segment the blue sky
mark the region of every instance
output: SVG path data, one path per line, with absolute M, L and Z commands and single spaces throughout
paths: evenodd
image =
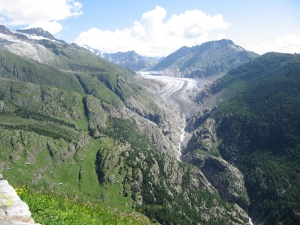
M 300 0 L 254 0 L 250 1 L 238 0 L 214 0 L 210 1 L 198 0 L 186 0 L 182 1 L 160 0 L 143 1 L 139 0 L 115 0 L 107 1 L 99 0 L 95 1 L 87 0 L 0 0 L 0 23 L 12 29 L 35 27 L 40 27 L 51 32 L 58 38 L 70 43 L 76 43 L 80 45 L 86 45 L 107 52 L 127 51 L 134 50 L 141 55 L 154 56 L 165 56 L 175 51 L 182 46 L 194 46 L 208 41 L 226 38 L 248 50 L 254 51 L 261 54 L 271 51 L 295 53 L 300 51 Z

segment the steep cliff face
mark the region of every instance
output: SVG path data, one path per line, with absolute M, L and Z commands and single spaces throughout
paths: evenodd
M 192 136 L 188 143 L 187 147 L 183 153 L 182 160 L 187 163 L 190 163 L 196 166 L 201 170 L 208 181 L 217 189 L 220 196 L 223 200 L 236 203 L 245 210 L 247 211 L 250 204 L 249 199 L 247 195 L 247 191 L 245 187 L 244 176 L 238 169 L 221 158 L 218 151 L 219 140 L 218 140 L 216 132 L 216 124 L 214 119 L 208 118 L 194 131 Z
M 247 211 L 249 207 L 250 203 L 245 186 L 244 177 L 242 173 L 235 167 L 231 165 L 227 162 L 221 158 L 217 157 L 210 156 L 200 151 L 195 151 L 188 154 L 183 157 L 184 161 L 192 164 L 198 167 L 203 173 L 206 178 L 218 192 L 220 196 L 224 201 L 233 202 L 237 203 L 240 207 Z

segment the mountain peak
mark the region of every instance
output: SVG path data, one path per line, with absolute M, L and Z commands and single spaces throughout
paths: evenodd
M 9 29 L 2 25 L 0 25 L 0 33 L 7 35 L 13 35 L 13 34 Z
M 222 39 L 220 40 L 215 40 L 203 43 L 200 45 L 195 46 L 195 48 L 201 48 L 205 49 L 206 48 L 210 48 L 217 49 L 225 47 L 233 47 L 239 50 L 244 50 L 243 48 L 235 44 L 232 40 L 226 39 Z
M 56 39 L 50 32 L 46 31 L 41 28 L 30 28 L 28 29 L 17 29 L 17 32 L 23 33 L 35 36 L 38 36 L 50 39 L 51 40 L 56 40 Z
M 171 76 L 182 77 L 206 77 L 214 75 L 218 75 L 224 73 L 228 71 L 232 68 L 240 64 L 248 61 L 258 56 L 257 54 L 247 51 L 243 48 L 235 44 L 234 44 L 232 40 L 224 39 L 219 40 L 211 41 L 196 46 L 190 47 L 182 47 L 173 53 L 168 56 L 156 65 L 150 69 L 156 71 L 163 71 Z

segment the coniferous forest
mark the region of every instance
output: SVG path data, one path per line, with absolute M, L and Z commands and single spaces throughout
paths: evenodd
M 300 201 L 300 88 L 300 55 L 268 53 L 232 70 L 218 82 L 218 86 L 227 89 L 223 95 L 224 99 L 213 115 L 218 124 L 217 134 L 222 141 L 219 147 L 219 151 L 223 158 L 235 164 L 244 174 L 246 186 L 251 202 L 250 211 L 257 222 L 262 222 L 266 224 L 294 224 L 299 223 Z

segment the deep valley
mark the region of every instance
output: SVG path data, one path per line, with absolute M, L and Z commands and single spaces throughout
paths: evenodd
M 0 25 L 0 171 L 14 187 L 24 187 L 33 192 L 53 193 L 59 197 L 80 199 L 84 202 L 92 202 L 124 212 L 136 211 L 149 218 L 149 223 L 172 224 L 253 224 L 300 224 L 300 122 L 300 56 L 296 54 L 268 53 L 261 56 L 248 51 L 228 40 L 211 41 L 191 48 L 184 47 L 157 62 L 138 63 L 136 53 L 108 55 L 111 60 L 107 61 L 99 56 L 96 51 L 56 39 L 49 33 L 39 29 L 20 30 L 13 32 Z M 140 71 L 120 66 L 121 59 L 130 65 L 141 66 Z M 135 58 L 131 64 L 127 55 Z

